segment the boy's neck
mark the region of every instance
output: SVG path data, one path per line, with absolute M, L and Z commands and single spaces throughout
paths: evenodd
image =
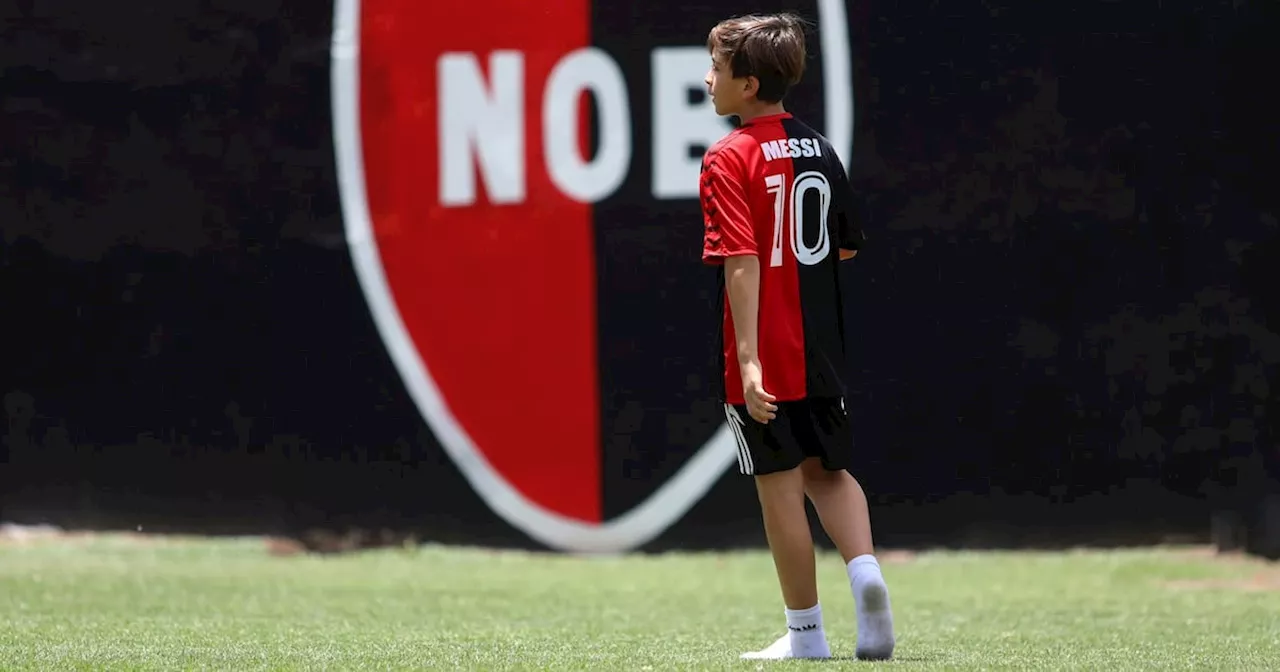
M 782 102 L 777 103 L 758 103 L 743 111 L 739 116 L 741 123 L 745 124 L 757 118 L 786 113 Z

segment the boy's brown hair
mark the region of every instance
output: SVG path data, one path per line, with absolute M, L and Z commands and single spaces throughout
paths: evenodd
M 753 76 L 760 82 L 757 97 L 760 101 L 771 103 L 781 102 L 791 87 L 800 81 L 804 71 L 807 56 L 806 47 L 806 22 L 793 14 L 782 13 L 767 15 L 747 15 L 724 20 L 712 28 L 708 36 L 707 46 L 713 57 L 729 67 L 734 78 Z

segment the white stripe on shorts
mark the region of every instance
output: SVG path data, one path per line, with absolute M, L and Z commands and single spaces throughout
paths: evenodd
M 743 475 L 754 475 L 754 465 L 744 432 L 745 423 L 734 406 L 726 402 L 725 407 L 726 417 L 730 428 L 734 434 L 737 446 L 739 470 Z

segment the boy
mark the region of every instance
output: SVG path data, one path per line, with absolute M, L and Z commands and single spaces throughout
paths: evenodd
M 857 657 L 864 659 L 890 659 L 895 643 L 888 592 L 873 550 L 867 498 L 848 470 L 853 441 L 844 404 L 844 328 L 836 260 L 853 259 L 864 237 L 855 218 L 851 190 L 839 157 L 825 138 L 785 112 L 782 102 L 787 90 L 801 79 L 806 56 L 804 22 L 789 14 L 739 17 L 720 22 L 707 38 L 713 64 L 706 80 L 717 114 L 739 116 L 742 125 L 709 149 L 703 160 L 700 191 L 704 222 L 704 262 L 720 266 L 727 300 L 723 310 L 723 379 L 726 416 L 738 442 L 740 471 L 755 478 L 766 533 L 783 595 L 788 632 L 768 648 L 741 656 L 748 659 L 830 658 L 817 592 L 814 552 L 804 501 L 807 494 L 846 565 L 857 608 Z

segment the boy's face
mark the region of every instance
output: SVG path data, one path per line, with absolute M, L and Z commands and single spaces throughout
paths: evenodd
M 750 78 L 734 78 L 730 66 L 719 56 L 713 54 L 712 65 L 705 79 L 709 94 L 712 98 L 716 113 L 721 116 L 727 116 L 739 114 L 749 99 L 751 86 Z

